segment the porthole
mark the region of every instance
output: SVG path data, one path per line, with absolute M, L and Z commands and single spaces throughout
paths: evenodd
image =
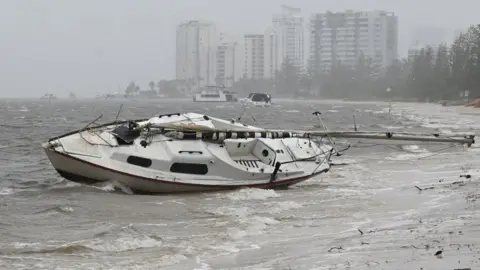
M 185 163 L 173 163 L 170 169 L 171 172 L 178 173 L 190 174 L 205 175 L 208 173 L 208 169 L 207 165 L 203 164 Z
M 152 164 L 152 160 L 150 159 L 140 157 L 136 156 L 129 156 L 127 159 L 127 163 L 138 166 L 147 168 L 151 166 Z

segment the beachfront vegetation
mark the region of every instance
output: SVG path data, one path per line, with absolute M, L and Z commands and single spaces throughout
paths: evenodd
M 416 54 L 404 59 L 398 60 L 386 68 L 380 68 L 372 65 L 372 61 L 363 55 L 360 56 L 356 65 L 352 66 L 345 65 L 340 62 L 335 63 L 331 69 L 322 71 L 318 70 L 297 70 L 288 60 L 284 61 L 282 69 L 277 72 L 274 79 L 249 80 L 245 79 L 239 80 L 234 86 L 235 90 L 241 92 L 248 92 L 256 89 L 266 92 L 272 92 L 279 96 L 287 96 L 318 95 L 325 98 L 379 99 L 390 99 L 394 98 L 408 100 L 429 101 L 438 100 L 459 99 L 468 91 L 470 97 L 476 98 L 480 96 L 480 25 L 474 25 L 462 34 L 449 46 L 442 44 L 435 48 L 427 47 L 418 50 Z
M 419 101 L 454 100 L 480 97 L 480 24 L 469 27 L 464 33 L 458 36 L 451 45 L 443 44 L 433 47 L 419 48 L 416 53 L 406 58 L 397 60 L 386 68 L 375 66 L 373 61 L 361 53 L 355 65 L 347 65 L 337 60 L 330 69 L 321 70 L 312 66 L 308 69 L 298 70 L 288 58 L 284 60 L 281 69 L 277 71 L 273 79 L 252 79 L 242 78 L 234 83 L 231 90 L 235 91 L 243 96 L 251 92 L 259 92 L 272 93 L 277 97 L 306 97 L 335 98 L 363 100 L 381 99 Z M 187 80 L 163 80 L 156 83 L 152 81 L 149 85 L 150 91 L 154 91 L 167 96 L 183 96 L 198 88 L 198 83 L 193 79 Z M 127 95 L 138 93 L 140 88 L 132 82 L 125 91 Z M 232 82 L 234 77 L 229 77 L 227 81 Z M 216 79 L 223 81 L 222 77 Z M 469 97 L 464 97 L 467 92 Z

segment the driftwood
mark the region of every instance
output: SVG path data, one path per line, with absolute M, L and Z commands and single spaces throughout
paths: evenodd
M 328 250 L 328 252 L 330 252 L 335 249 L 340 250 L 344 250 L 343 247 L 339 246 L 341 247 L 333 247 Z
M 467 184 L 466 183 L 465 181 L 453 181 L 455 182 L 447 183 L 442 183 L 443 187 L 448 187 L 454 185 L 462 186 Z M 423 188 L 415 185 L 414 187 L 418 189 L 420 192 L 426 190 L 434 189 L 438 187 L 439 186 L 431 186 L 425 187 Z M 444 180 L 440 180 L 441 183 Z

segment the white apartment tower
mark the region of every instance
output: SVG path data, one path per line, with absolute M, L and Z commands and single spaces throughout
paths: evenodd
M 229 87 L 231 87 L 235 81 L 237 81 L 242 77 L 243 73 L 243 54 L 242 45 L 234 41 L 223 41 L 217 46 L 216 55 L 216 72 L 215 81 L 216 85 L 223 85 Z
M 272 29 L 268 29 L 264 34 L 250 34 L 244 36 L 244 56 L 243 77 L 249 79 L 267 79 L 275 77 L 275 71 L 279 69 L 277 45 L 277 38 Z
M 276 36 L 277 42 L 276 44 L 277 50 L 276 60 L 280 67 L 284 60 L 287 56 L 291 62 L 298 70 L 302 70 L 304 66 L 304 20 L 300 13 L 300 9 L 282 5 L 282 14 L 274 15 L 272 19 L 273 26 L 273 30 Z
M 215 24 L 205 21 L 194 20 L 181 24 L 177 27 L 176 38 L 176 79 L 186 81 L 195 85 L 215 84 L 216 75 L 216 52 L 219 41 L 220 35 Z
M 397 59 L 398 49 L 398 18 L 392 13 L 381 11 L 357 12 L 349 10 L 345 12 L 337 13 L 328 12 L 321 14 L 314 14 L 310 20 L 310 48 L 309 67 L 319 72 L 329 70 L 334 64 L 339 62 L 344 65 L 355 65 L 361 53 L 372 59 L 374 65 L 378 67 L 386 67 L 392 63 Z

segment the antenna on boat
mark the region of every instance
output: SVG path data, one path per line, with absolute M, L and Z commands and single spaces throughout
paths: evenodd
M 356 123 L 356 117 L 355 113 L 353 113 L 353 117 L 354 131 L 358 131 Z
M 243 110 L 240 116 L 238 118 L 237 116 L 237 121 L 240 121 L 241 119 L 244 115 L 246 111 L 246 106 L 244 106 L 242 105 Z
M 335 151 L 337 156 L 339 156 L 341 155 L 337 148 L 336 148 L 335 144 L 329 134 L 328 130 L 326 126 L 323 122 L 320 116 L 322 112 L 316 111 L 311 114 L 318 116 L 317 117 L 317 118 L 324 129 L 326 133 L 326 135 L 331 144 L 332 147 Z
M 117 121 L 123 107 L 123 103 L 121 104 L 116 116 L 114 123 L 117 123 Z
M 245 115 L 247 108 L 245 105 L 242 105 L 243 110 L 241 115 L 238 117 L 237 117 L 236 121 L 240 121 L 243 116 Z M 252 116 L 250 117 L 253 119 L 254 123 L 256 123 L 256 119 Z
M 392 101 L 393 100 L 389 99 L 389 110 L 388 112 L 390 117 L 391 117 L 392 107 Z M 389 87 L 385 90 L 387 93 L 391 92 L 391 88 Z

